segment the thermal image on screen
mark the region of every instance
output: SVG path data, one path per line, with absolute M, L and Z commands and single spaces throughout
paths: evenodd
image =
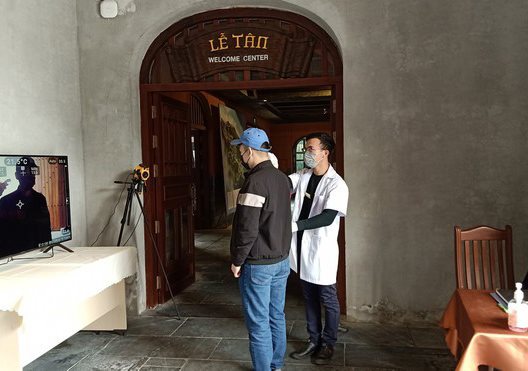
M 18 155 L 0 155 L 0 259 L 38 248 L 44 248 L 72 239 L 71 229 L 68 175 L 68 161 L 66 156 Z

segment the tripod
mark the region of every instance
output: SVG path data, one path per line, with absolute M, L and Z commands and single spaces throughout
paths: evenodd
M 126 202 L 121 220 L 121 225 L 117 245 L 120 246 L 125 223 L 130 226 L 131 211 L 132 207 L 132 200 L 135 195 L 139 205 L 141 214 L 145 220 L 144 208 L 139 194 L 146 190 L 146 186 L 143 179 L 138 176 L 133 176 L 131 182 L 117 181 L 113 182 L 117 184 L 129 184 Z M 150 238 L 158 259 L 159 265 L 163 273 L 167 287 L 169 291 L 177 315 L 177 319 L 181 320 L 178 308 L 176 304 L 169 280 L 164 267 L 156 242 L 149 225 L 148 220 L 144 223 L 149 233 Z
M 146 187 L 143 180 L 133 178 L 131 182 L 115 181 L 113 183 L 122 184 L 128 184 L 129 186 L 124 210 L 123 215 L 120 222 L 121 224 L 117 245 L 120 246 L 125 224 L 130 225 L 130 221 L 132 205 L 132 200 L 135 194 L 136 195 L 141 211 L 141 212 L 144 217 L 143 210 L 143 206 L 139 195 L 144 189 L 146 192 Z

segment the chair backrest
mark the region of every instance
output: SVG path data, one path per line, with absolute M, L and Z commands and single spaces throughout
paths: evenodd
M 512 252 L 512 230 L 510 225 L 506 225 L 504 229 L 498 229 L 487 226 L 479 226 L 463 230 L 459 226 L 455 226 L 455 256 L 457 288 L 477 289 L 492 290 L 497 288 L 514 289 L 513 257 Z

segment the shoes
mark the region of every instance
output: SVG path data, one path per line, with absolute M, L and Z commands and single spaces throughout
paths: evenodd
M 313 363 L 317 365 L 325 365 L 329 364 L 334 353 L 334 348 L 331 346 L 324 344 L 313 354 L 312 361 Z
M 350 330 L 348 328 L 343 326 L 340 323 L 338 326 L 338 332 L 345 333 L 346 333 Z
M 299 351 L 291 352 L 290 357 L 298 360 L 305 359 L 309 357 L 317 351 L 319 350 L 319 346 L 313 343 L 309 342 L 308 342 L 307 346 L 303 349 Z

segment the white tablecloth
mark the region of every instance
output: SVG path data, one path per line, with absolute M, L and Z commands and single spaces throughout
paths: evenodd
M 79 301 L 97 294 L 109 286 L 118 282 L 136 272 L 136 249 L 132 247 L 78 247 L 73 249 L 74 253 L 65 252 L 56 247 L 55 257 L 49 259 L 27 260 L 16 260 L 0 267 L 0 310 L 16 312 L 21 317 L 42 305 L 60 307 L 65 298 L 71 301 Z M 42 256 L 39 252 L 31 252 L 19 257 Z
M 82 329 L 87 328 L 99 330 L 126 329 L 126 315 L 124 278 L 133 275 L 136 271 L 136 249 L 132 247 L 78 247 L 71 253 L 56 249 L 55 256 L 48 259 L 14 260 L 0 267 L 0 357 L 2 370 L 18 370 L 50 349 Z M 40 252 L 34 251 L 18 257 L 43 256 Z

